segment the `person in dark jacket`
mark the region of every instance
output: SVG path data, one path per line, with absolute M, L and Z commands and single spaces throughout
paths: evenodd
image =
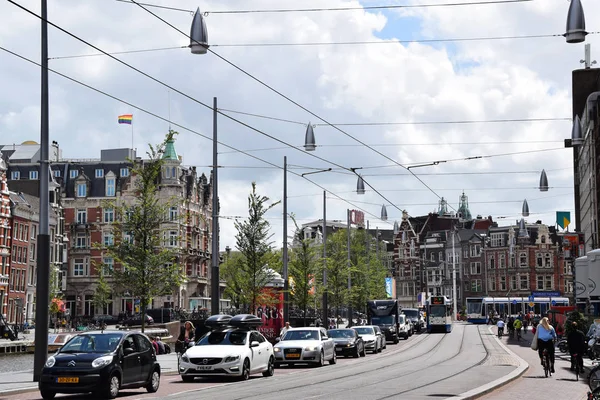
M 586 352 L 587 346 L 584 333 L 579 330 L 576 322 L 572 322 L 572 330 L 567 337 L 567 341 L 569 352 L 572 356 L 576 354 L 577 356 L 577 360 L 580 366 L 580 370 L 583 371 L 583 354 Z M 572 362 L 571 366 L 571 370 L 574 370 L 574 366 Z
M 182 327 L 181 327 L 179 336 L 176 343 L 176 353 L 184 353 L 187 348 L 189 343 L 195 341 L 195 329 L 193 323 L 190 321 L 186 321 Z

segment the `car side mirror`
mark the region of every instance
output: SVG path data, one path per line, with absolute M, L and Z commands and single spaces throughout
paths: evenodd
M 252 348 L 257 347 L 261 344 L 257 341 L 252 341 L 254 342 L 251 342 L 250 347 Z
M 279 343 L 281 340 L 281 338 L 276 338 L 275 341 L 277 343 Z
M 187 346 L 189 348 L 194 347 L 195 343 L 193 342 L 189 342 Z
M 328 340 L 328 337 L 322 337 L 321 340 L 322 340 L 325 341 L 323 340 Z
M 123 349 L 123 352 L 125 356 L 129 355 L 134 353 L 136 351 L 133 348 L 127 347 Z
M 362 336 L 357 336 L 358 339 L 362 339 Z

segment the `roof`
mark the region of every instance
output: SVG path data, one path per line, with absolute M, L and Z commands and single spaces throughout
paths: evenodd
M 169 140 L 167 140 L 164 152 L 162 159 L 171 160 L 179 160 L 179 159 L 174 146 L 174 140 L 170 137 Z

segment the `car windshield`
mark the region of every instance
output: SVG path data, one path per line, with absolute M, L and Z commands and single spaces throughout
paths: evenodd
M 363 335 L 374 335 L 375 333 L 373 328 L 371 327 L 355 327 L 357 328 L 352 328 L 356 330 L 358 334 Z
M 400 315 L 398 318 L 399 322 L 399 324 L 404 324 L 405 322 L 405 317 L 404 315 Z
M 394 316 L 373 316 L 372 319 L 372 324 L 375 325 L 393 325 L 394 323 Z
M 446 317 L 446 306 L 440 305 L 434 305 L 429 307 L 429 315 L 432 317 Z
M 419 317 L 419 311 L 417 310 L 411 310 L 405 309 L 401 311 L 409 318 L 414 319 L 418 319 Z
M 348 329 L 337 329 L 335 330 L 329 330 L 328 332 L 330 337 L 333 338 L 354 338 L 356 333 L 352 330 Z
M 213 331 L 201 338 L 196 344 L 200 346 L 211 345 L 237 345 L 241 346 L 246 344 L 247 332 L 243 331 Z
M 319 335 L 318 331 L 314 330 L 290 330 L 286 332 L 286 333 L 283 339 L 284 341 L 289 340 L 319 340 Z
M 61 348 L 60 353 L 109 353 L 115 351 L 123 335 L 118 333 L 113 334 L 106 333 L 102 334 L 81 334 L 74 337 L 66 344 Z

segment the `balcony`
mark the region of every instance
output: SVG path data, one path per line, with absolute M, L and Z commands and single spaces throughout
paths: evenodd
M 74 255 L 77 254 L 86 254 L 90 253 L 91 249 L 92 248 L 86 247 L 74 247 L 70 249 L 70 253 Z
M 196 274 L 194 274 L 187 276 L 188 283 L 197 283 L 206 284 L 208 283 L 208 279 L 207 277 Z
M 85 230 L 90 229 L 90 224 L 86 223 L 72 223 L 70 226 L 71 230 Z

